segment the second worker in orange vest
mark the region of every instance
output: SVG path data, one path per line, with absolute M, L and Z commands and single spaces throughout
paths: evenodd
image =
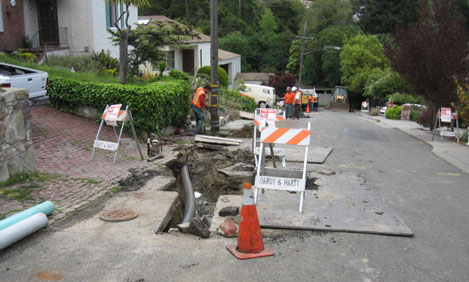
M 192 100 L 192 109 L 194 112 L 196 119 L 196 128 L 194 132 L 196 134 L 199 132 L 203 125 L 204 117 L 204 111 L 205 113 L 207 109 L 206 100 L 206 95 L 210 94 L 212 89 L 211 86 L 207 85 L 203 87 L 199 87 L 196 91 Z
M 302 101 L 302 94 L 297 87 L 293 87 L 292 90 L 293 91 L 295 95 L 293 101 L 293 106 L 294 112 L 292 116 L 294 118 L 299 119 L 300 117 Z
M 295 94 L 291 91 L 290 87 L 287 87 L 287 90 L 284 96 L 285 109 L 286 117 L 287 119 L 291 117 L 293 113 L 292 103 L 295 96 Z

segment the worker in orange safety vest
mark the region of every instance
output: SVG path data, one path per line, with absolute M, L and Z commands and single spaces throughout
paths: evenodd
M 299 119 L 301 111 L 301 107 L 302 103 L 301 104 L 302 98 L 302 94 L 297 87 L 293 87 L 292 90 L 293 91 L 295 95 L 293 101 L 293 107 L 294 109 L 293 118 Z
M 287 119 L 291 117 L 293 113 L 293 110 L 292 105 L 295 94 L 292 92 L 290 87 L 287 87 L 286 94 L 285 92 L 284 99 L 285 109 L 286 117 Z
M 196 91 L 192 100 L 192 109 L 194 112 L 196 119 L 196 128 L 194 131 L 195 135 L 199 132 L 203 125 L 204 118 L 204 114 L 207 110 L 206 99 L 206 95 L 210 95 L 212 89 L 210 85 L 207 85 L 203 87 L 199 87 Z

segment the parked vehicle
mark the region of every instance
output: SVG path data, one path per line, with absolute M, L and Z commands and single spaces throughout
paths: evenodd
M 241 91 L 242 95 L 245 95 L 253 98 L 260 108 L 272 107 L 274 105 L 276 101 L 276 97 L 275 88 L 269 86 L 250 84 L 245 84 L 245 89 Z
M 3 88 L 26 88 L 29 92 L 29 97 L 30 99 L 42 97 L 46 96 L 47 92 L 48 80 L 48 73 L 42 71 L 36 70 L 14 65 L 3 63 L 0 62 L 0 86 Z
M 319 97 L 314 88 L 312 89 L 301 89 L 299 90 L 303 93 L 302 100 L 302 108 L 305 109 L 306 109 L 308 104 L 309 104 L 309 96 L 311 96 L 315 99 L 314 100 L 311 110 L 310 108 L 310 111 L 318 111 Z

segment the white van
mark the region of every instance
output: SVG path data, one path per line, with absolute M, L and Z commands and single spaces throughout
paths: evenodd
M 274 105 L 276 101 L 276 97 L 275 88 L 269 86 L 250 84 L 245 84 L 246 87 L 242 90 L 240 91 L 241 93 L 254 99 L 257 104 L 260 108 L 272 107 Z

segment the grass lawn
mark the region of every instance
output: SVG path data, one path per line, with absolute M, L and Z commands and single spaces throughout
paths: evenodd
M 72 72 L 66 68 L 42 65 L 37 64 L 23 61 L 8 56 L 0 53 L 0 62 L 11 64 L 44 71 L 48 73 L 50 77 L 56 76 L 73 79 L 81 81 L 93 82 L 108 83 L 115 84 L 119 83 L 118 81 L 118 77 L 104 74 L 88 73 L 84 73 Z

